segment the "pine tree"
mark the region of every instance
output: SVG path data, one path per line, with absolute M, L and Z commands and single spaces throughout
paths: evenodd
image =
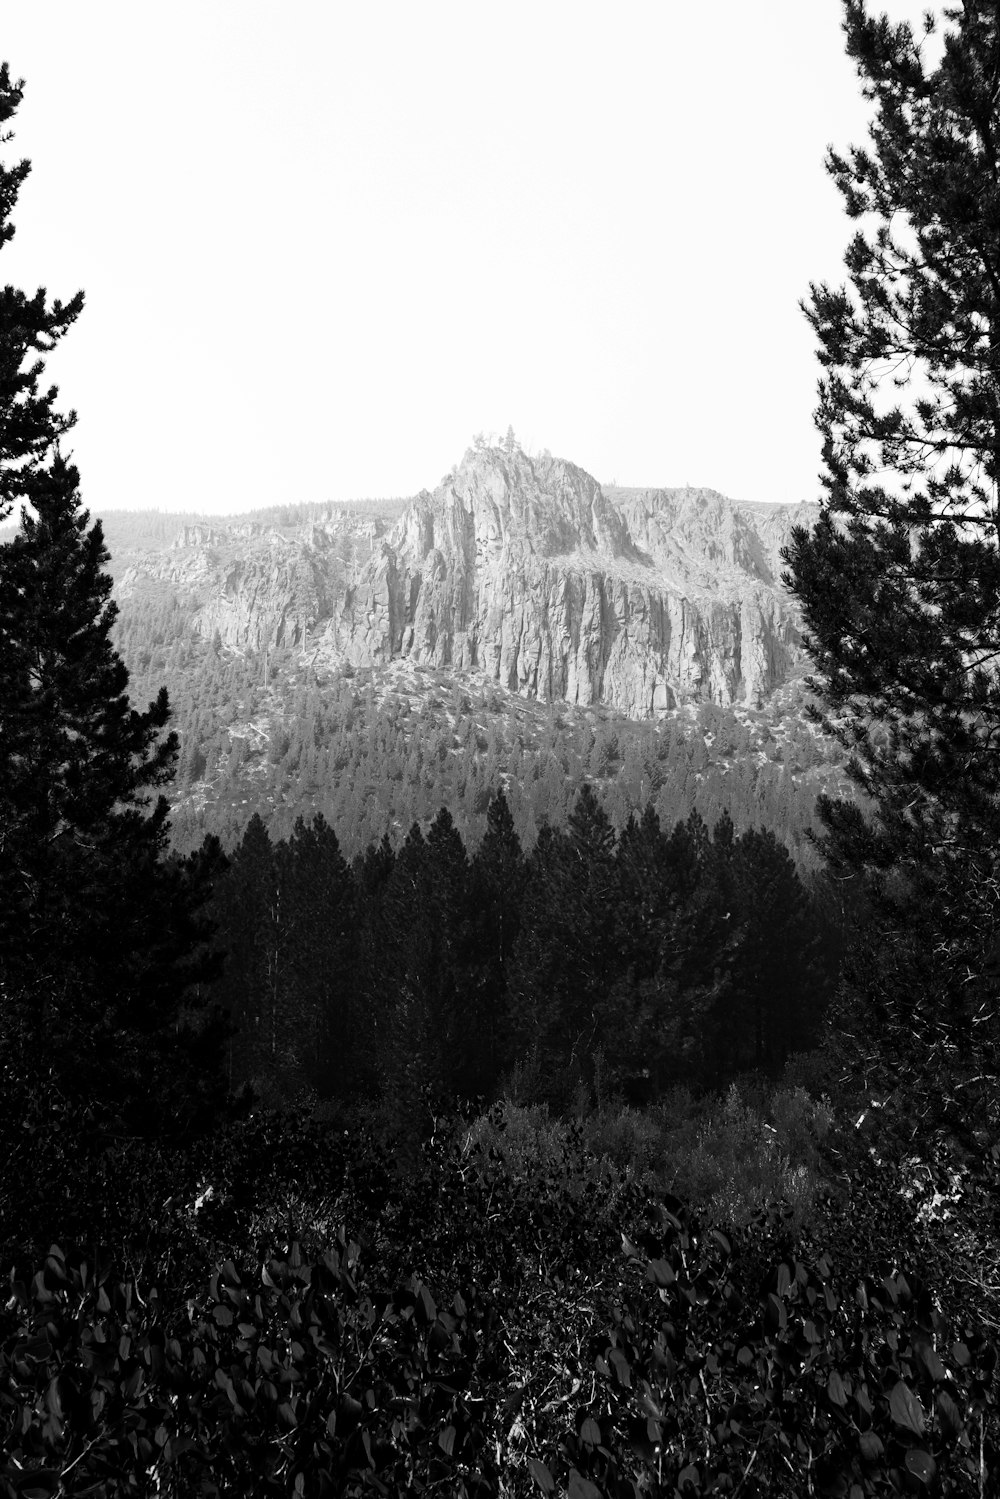
M 514 1056 L 516 1037 L 512 1035 L 509 1008 L 509 973 L 519 935 L 526 863 L 506 797 L 501 789 L 493 796 L 488 807 L 486 832 L 472 861 L 470 902 L 471 958 L 473 967 L 468 1005 L 470 1039 L 467 1094 L 493 1093 L 504 1062 Z
M 115 615 L 102 532 L 82 508 L 77 470 L 58 450 L 75 417 L 56 414 L 56 388 L 40 391 L 41 359 L 77 316 L 83 297 L 49 307 L 43 290 L 31 298 L 7 286 L 0 297 L 0 513 L 17 500 L 26 502 L 18 535 L 0 547 L 0 1042 L 54 1076 L 61 1088 L 153 1126 L 190 1123 L 170 1072 L 184 1051 L 196 1072 L 197 1026 L 189 1025 L 208 972 L 197 955 L 208 930 L 200 914 L 222 856 L 216 844 L 188 862 L 168 857 L 167 802 L 157 792 L 172 776 L 178 743 L 165 729 L 169 714 L 165 691 L 142 713 L 129 704 L 127 672 L 111 641 Z M 28 165 L 0 170 L 0 249 L 11 237 L 10 215 Z M 0 121 L 10 120 L 22 96 L 0 67 Z M 191 1106 L 207 1084 L 205 1071 L 191 1078 Z M 201 1059 L 211 1074 L 213 1055 Z
M 608 998 L 619 957 L 614 938 L 619 895 L 614 831 L 590 784 L 585 783 L 579 792 L 565 832 L 544 826 L 529 860 L 520 925 L 511 976 L 511 1020 L 515 1044 L 524 1060 L 534 1057 L 544 1069 L 545 1099 L 556 1104 L 567 1104 L 580 1084 L 589 1085 L 593 1077 L 593 1062 L 609 1018 Z
M 612 1073 L 631 1096 L 651 1097 L 670 1083 L 680 1081 L 700 1087 L 718 1083 L 718 1057 L 714 1051 L 711 1020 L 731 993 L 730 974 L 734 927 L 719 879 L 720 856 L 697 812 L 666 835 L 653 808 L 648 805 L 641 819 L 629 818 L 617 848 L 619 894 L 617 930 L 611 945 L 616 955 L 617 976 L 611 991 L 604 1045 Z
M 55 407 L 57 388 L 39 389 L 45 363 L 40 356 L 51 351 L 82 311 L 83 294 L 79 292 L 65 304 L 56 299 L 50 306 L 43 288 L 31 296 L 8 285 L 0 289 L 0 521 L 7 516 L 15 500 L 28 497 L 31 483 L 47 459 L 53 444 L 75 424 L 75 413 L 58 414 Z M 9 168 L 0 163 L 0 251 L 12 238 L 16 229 L 10 219 L 20 190 L 30 171 L 30 163 L 23 159 Z M 0 144 L 7 144 L 13 133 L 4 129 L 19 107 L 23 92 L 23 81 L 13 82 L 6 62 L 0 65 Z
M 249 1082 L 273 1097 L 283 1084 L 282 1067 L 284 1052 L 283 1001 L 289 963 L 288 944 L 282 922 L 281 890 L 275 850 L 259 812 L 252 815 L 224 879 L 219 883 L 212 906 L 220 941 L 226 955 L 226 969 L 216 992 L 231 1021 L 225 1059 L 228 1088 L 233 1094 Z
M 441 1091 L 445 1067 L 442 1040 L 433 1023 L 440 954 L 429 868 L 431 860 L 429 847 L 418 823 L 413 824 L 400 848 L 385 887 L 382 909 L 381 942 L 374 973 L 368 977 L 374 991 L 372 1006 L 380 1035 L 377 1063 L 384 1106 L 384 1117 L 407 1150 L 418 1137 L 426 1093 Z
M 750 829 L 733 841 L 731 824 L 719 823 L 712 838 L 719 855 L 719 874 L 728 912 L 727 924 L 733 934 L 733 949 L 729 959 L 730 982 L 713 1016 L 718 1055 L 728 1063 L 721 1080 L 750 1070 L 777 1079 L 790 1053 L 814 1047 L 830 985 L 821 963 L 821 930 L 789 853 L 770 830 Z
M 370 843 L 364 853 L 355 857 L 352 867 L 356 906 L 356 991 L 353 1002 L 358 1025 L 353 1047 L 354 1063 L 351 1096 L 375 1096 L 379 1090 L 383 1067 L 382 1055 L 387 1041 L 390 1021 L 382 1006 L 381 966 L 389 935 L 390 922 L 387 904 L 390 878 L 395 866 L 396 856 L 387 834 L 383 834 L 379 843 Z
M 998 987 L 985 974 L 1000 924 L 997 850 L 1000 845 L 1000 488 L 1000 10 L 977 0 L 944 9 L 943 53 L 902 25 L 869 14 L 864 0 L 844 0 L 846 43 L 874 112 L 870 146 L 829 154 L 827 165 L 851 219 L 866 221 L 845 254 L 849 286 L 813 285 L 805 311 L 818 337 L 822 370 L 817 421 L 824 443 L 823 515 L 811 533 L 798 528 L 786 553 L 789 585 L 802 603 L 815 672 L 812 684 L 826 703 L 824 727 L 847 747 L 858 801 L 820 800 L 821 845 L 835 876 L 864 881 L 872 902 L 871 938 L 855 961 L 851 1003 L 836 1016 L 857 1055 L 890 1083 L 919 1066 L 932 1083 L 927 1095 L 970 1083 L 979 1066 Z M 956 1118 L 972 1111 L 973 1093 L 952 1094 Z M 887 1037 L 879 1057 L 868 1041 L 876 1028 Z M 928 38 L 939 24 L 927 17 Z
M 315 815 L 309 827 L 298 817 L 289 843 L 287 905 L 292 955 L 292 985 L 297 1013 L 294 1042 L 303 1072 L 322 1097 L 348 1098 L 356 1072 L 358 1020 L 355 992 L 355 959 L 357 940 L 354 883 L 335 833 L 320 813 Z

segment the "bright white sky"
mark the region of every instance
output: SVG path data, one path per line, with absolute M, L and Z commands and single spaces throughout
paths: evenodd
M 87 307 L 48 369 L 80 419 L 72 440 L 88 506 L 236 511 L 277 502 L 411 494 L 436 484 L 478 431 L 506 431 L 620 484 L 711 486 L 740 499 L 790 501 L 818 497 L 819 445 L 812 423 L 817 371 L 812 334 L 797 304 L 812 280 L 839 279 L 849 227 L 822 164 L 825 147 L 862 141 L 868 116 L 842 45 L 839 0 L 615 0 L 507 0 L 501 5 L 462 0 L 173 0 L 166 6 L 123 0 L 4 0 L 0 48 L 27 91 L 5 159 L 26 154 L 34 165 L 16 211 L 17 236 L 0 258 L 0 280 L 66 297 L 83 286 Z M 892 18 L 918 20 L 925 5 L 889 0 Z

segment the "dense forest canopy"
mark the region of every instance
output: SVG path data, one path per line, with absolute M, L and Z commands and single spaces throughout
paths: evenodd
M 502 792 L 489 803 L 486 833 L 471 860 L 449 812 L 442 808 L 425 835 L 415 822 L 397 853 L 386 840 L 346 865 L 333 830 L 321 816 L 297 823 L 289 840 L 273 845 L 258 815 L 252 818 L 213 907 L 230 960 L 217 990 L 235 1024 L 229 1050 L 230 1083 L 287 1099 L 303 1088 L 340 1104 L 377 1092 L 399 1109 L 419 1110 L 421 1092 L 495 1098 L 514 1074 L 523 1100 L 565 1109 L 579 1096 L 620 1094 L 645 1103 L 677 1084 L 718 1091 L 748 1071 L 779 1079 L 789 1055 L 814 1047 L 824 1004 L 835 980 L 839 934 L 804 890 L 789 856 L 772 834 L 736 834 L 727 816 L 711 832 L 696 813 L 666 832 L 651 805 L 617 837 L 589 786 L 583 786 L 564 831 L 546 826 L 526 857 Z

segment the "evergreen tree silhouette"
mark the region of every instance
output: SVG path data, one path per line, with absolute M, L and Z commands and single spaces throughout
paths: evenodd
M 351 1091 L 358 1048 L 359 1018 L 355 987 L 356 939 L 354 883 L 335 833 L 320 813 L 308 825 L 298 817 L 288 844 L 286 909 L 289 932 L 291 980 L 295 1006 L 287 1021 L 295 1028 L 290 1043 L 299 1060 L 302 1076 L 324 1096 L 344 1099 Z
M 997 986 L 988 962 L 1000 933 L 997 856 L 1000 839 L 1000 675 L 1000 254 L 1000 118 L 995 83 L 1000 55 L 1000 14 L 995 6 L 973 3 L 947 9 L 943 44 L 931 63 L 911 28 L 868 13 L 864 0 L 845 0 L 846 43 L 874 112 L 869 144 L 827 157 L 849 218 L 864 222 L 846 251 L 847 286 L 814 285 L 805 310 L 818 338 L 822 371 L 816 420 L 824 443 L 823 515 L 811 533 L 799 528 L 785 554 L 788 583 L 802 604 L 826 729 L 847 748 L 858 800 L 820 799 L 821 847 L 836 877 L 863 882 L 871 904 L 870 940 L 848 967 L 849 984 L 832 1024 L 854 1059 L 853 1072 L 878 1087 L 913 1089 L 919 1076 L 927 1116 L 945 1113 L 956 1129 L 996 1098 Z
M 511 965 L 520 932 L 522 900 L 526 875 L 526 862 L 505 794 L 501 791 L 493 796 L 488 807 L 486 832 L 471 863 L 470 925 L 471 973 L 468 997 L 467 1073 L 464 1090 L 472 1095 L 493 1093 L 504 1065 L 513 1060 L 517 1039 L 512 1030 L 509 987 Z
M 666 835 L 653 808 L 647 807 L 641 819 L 631 818 L 622 833 L 617 852 L 619 890 L 618 923 L 614 944 L 618 957 L 618 972 L 610 997 L 611 1012 L 619 1017 L 617 1033 L 609 1019 L 606 1046 L 612 1069 L 628 1093 L 645 1099 L 673 1081 L 703 1087 L 718 1083 L 718 1061 L 710 1024 L 713 1010 L 727 990 L 733 930 L 718 879 L 718 860 L 698 813 Z
M 615 940 L 618 887 L 614 858 L 615 834 L 589 783 L 580 789 L 565 832 L 543 827 L 530 858 L 513 981 L 512 1014 L 517 1047 L 542 1061 L 551 1102 L 568 1102 L 560 1094 L 592 1081 L 594 1061 L 608 1017 L 608 995 L 617 962 Z
M 58 450 L 75 417 L 57 415 L 55 387 L 41 391 L 42 357 L 72 324 L 83 300 L 48 305 L 44 290 L 30 297 L 8 286 L 0 295 L 0 514 L 24 501 L 20 530 L 0 552 L 0 1040 L 72 1094 L 124 1116 L 131 1128 L 187 1128 L 211 1094 L 218 1061 L 218 1032 L 195 1023 L 211 967 L 200 956 L 208 930 L 202 910 L 222 861 L 217 841 L 187 862 L 168 857 L 167 803 L 159 791 L 171 778 L 177 753 L 165 690 L 141 713 L 132 708 L 127 674 L 110 636 L 116 615 L 101 528 L 82 507 L 77 469 Z M 0 249 L 13 233 L 10 215 L 29 166 L 0 168 Z M 0 123 L 11 119 L 22 95 L 5 66 L 0 69 Z M 182 1052 L 190 1069 L 188 1103 L 175 1075 Z

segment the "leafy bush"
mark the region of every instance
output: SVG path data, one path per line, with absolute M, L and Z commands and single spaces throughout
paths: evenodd
M 804 1222 L 824 1181 L 825 1162 L 822 1147 L 832 1131 L 835 1116 L 825 1102 L 816 1103 L 801 1089 L 779 1088 L 752 1106 L 734 1083 L 723 1102 L 695 1101 L 684 1091 L 645 1112 L 626 1106 L 597 1110 L 585 1119 L 582 1133 L 588 1150 L 633 1177 L 651 1193 L 671 1192 L 702 1205 L 707 1215 L 720 1226 L 745 1224 L 771 1201 L 783 1199 L 792 1204 L 796 1226 Z
M 261 1112 L 172 1157 L 121 1142 L 87 1190 L 106 1192 L 110 1249 L 86 1243 L 17 1255 L 0 1332 L 0 1499 L 79 1493 L 333 1494 L 392 1493 L 425 1487 L 450 1494 L 683 1495 L 705 1493 L 872 1495 L 901 1491 L 977 1494 L 980 1471 L 996 1463 L 996 1345 L 971 1299 L 951 1295 L 948 1244 L 934 1234 L 956 1220 L 925 1221 L 920 1194 L 905 1198 L 900 1168 L 858 1150 L 849 1193 L 818 1192 L 805 1222 L 790 1202 L 763 1202 L 821 1143 L 831 1112 L 794 1088 L 772 1097 L 773 1135 L 737 1091 L 706 1106 L 675 1098 L 645 1117 L 628 1108 L 562 1121 L 542 1107 L 496 1106 L 484 1115 L 428 1109 L 428 1126 L 405 1172 L 371 1129 Z M 626 1156 L 630 1141 L 704 1187 L 701 1212 L 640 1183 Z M 742 1226 L 721 1232 L 724 1212 Z
M 752 1299 L 732 1276 L 732 1244 L 717 1230 L 702 1231 L 676 1200 L 660 1206 L 640 1246 L 625 1243 L 629 1271 L 611 1328 L 596 1348 L 594 1397 L 579 1408 L 554 1463 L 535 1473 L 542 1491 L 555 1491 L 552 1469 L 567 1474 L 579 1495 L 800 1494 L 806 1473 L 810 1491 L 840 1495 L 929 1491 L 973 1494 L 996 1462 L 996 1351 L 981 1334 L 954 1335 L 924 1285 L 901 1274 L 863 1277 L 853 1297 L 826 1257 L 777 1262 Z
M 624 1105 L 618 1108 L 602 1108 L 587 1117 L 584 1124 L 584 1137 L 588 1147 L 596 1156 L 605 1158 L 621 1171 L 632 1171 L 640 1182 L 657 1183 L 662 1179 L 667 1158 L 667 1134 L 661 1122 L 651 1112 Z
M 836 1125 L 836 1117 L 828 1099 L 824 1096 L 818 1101 L 803 1088 L 786 1086 L 775 1089 L 770 1104 L 779 1149 L 786 1155 L 793 1166 L 804 1165 L 814 1170 L 820 1170 L 824 1161 L 822 1147 L 830 1140 Z
M 792 1167 L 787 1156 L 783 1155 L 773 1132 L 769 1133 L 758 1115 L 742 1102 L 734 1084 L 720 1110 L 714 1111 L 700 1128 L 694 1150 L 677 1162 L 673 1189 L 703 1208 L 709 1220 L 722 1226 L 744 1227 L 761 1207 L 784 1198 L 794 1206 L 797 1222 L 801 1222 L 812 1199 L 813 1182 L 805 1165 Z
M 495 1470 L 483 1437 L 483 1404 L 473 1392 L 484 1341 L 481 1311 L 458 1296 L 440 1306 L 427 1286 L 414 1278 L 389 1297 L 370 1296 L 360 1284 L 358 1247 L 341 1236 L 319 1261 L 309 1265 L 294 1245 L 287 1258 L 269 1260 L 255 1276 L 227 1261 L 195 1302 L 163 1304 L 155 1286 L 123 1278 L 55 1245 L 31 1282 L 15 1281 L 0 1329 L 0 1485 L 5 1496 L 42 1499 L 64 1492 L 71 1472 L 73 1491 L 115 1496 L 167 1490 L 175 1493 L 343 1495 L 399 1492 L 417 1483 L 446 1483 L 454 1495 L 496 1494 Z

